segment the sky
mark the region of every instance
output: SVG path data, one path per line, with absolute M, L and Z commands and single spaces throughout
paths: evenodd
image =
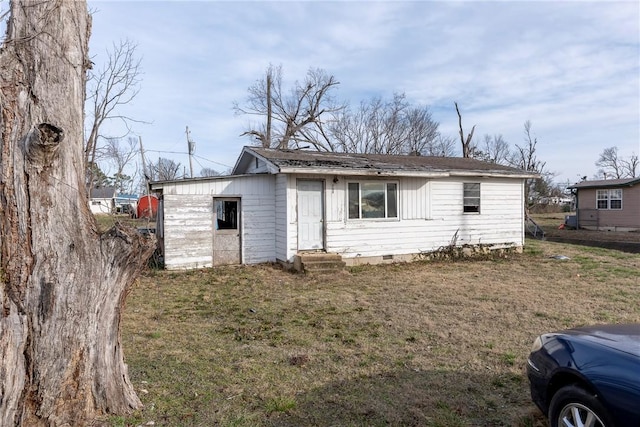
M 594 163 L 605 148 L 616 146 L 621 158 L 640 153 L 640 2 L 586 1 L 373 1 L 88 1 L 93 18 L 90 55 L 97 68 L 102 67 L 113 44 L 125 39 L 135 42 L 142 69 L 140 92 L 131 103 L 121 108 L 123 114 L 147 123 L 134 123 L 132 135 L 141 137 L 149 160 L 165 157 L 175 160 L 189 173 L 186 126 L 195 144 L 194 175 L 204 167 L 226 172 L 234 165 L 242 147 L 253 140 L 240 136 L 249 126 L 249 117 L 234 114 L 233 102 L 244 103 L 250 86 L 263 77 L 269 64 L 283 66 L 283 87 L 290 87 L 311 68 L 321 68 L 341 82 L 334 95 L 353 106 L 374 97 L 390 98 L 394 93 L 404 93 L 413 106 L 428 106 L 442 134 L 459 139 L 455 101 L 459 105 L 466 134 L 474 124 L 476 141 L 487 135 L 501 135 L 511 146 L 524 145 L 524 122 L 530 121 L 533 136 L 537 139 L 536 154 L 559 183 L 575 183 L 583 176 L 593 177 L 598 171 Z M 121 133 L 116 122 L 104 129 L 115 135 Z

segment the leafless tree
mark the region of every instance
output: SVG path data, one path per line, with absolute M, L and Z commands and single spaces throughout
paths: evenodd
M 201 177 L 210 177 L 219 176 L 222 174 L 221 173 L 212 168 L 206 167 L 201 169 L 200 174 Z
M 136 138 L 130 137 L 124 142 L 119 138 L 108 138 L 106 142 L 105 151 L 105 158 L 115 167 L 114 180 L 113 185 L 121 192 L 126 191 L 125 186 L 126 183 L 124 171 L 135 159 L 139 152 L 138 141 Z
M 462 119 L 460 111 L 457 102 L 454 102 L 456 110 L 458 117 L 460 141 L 461 139 L 462 156 L 465 158 L 471 157 L 473 151 L 473 147 L 472 142 L 475 129 L 475 124 L 472 128 L 469 134 L 465 138 L 463 129 L 462 124 Z
M 454 137 L 448 136 L 443 135 L 439 133 L 435 141 L 430 145 L 422 153 L 423 155 L 428 156 L 448 157 L 452 157 L 456 156 L 456 141 Z
M 524 124 L 525 144 L 521 146 L 516 144 L 509 161 L 510 165 L 529 172 L 533 172 L 540 175 L 542 179 L 527 179 L 525 186 L 525 200 L 530 204 L 535 204 L 543 197 L 549 194 L 552 187 L 554 188 L 553 179 L 556 174 L 546 169 L 546 162 L 539 160 L 536 153 L 538 140 L 532 134 L 531 123 L 528 119 Z
M 612 179 L 635 178 L 638 172 L 638 155 L 632 154 L 629 159 L 621 158 L 618 154 L 618 148 L 615 146 L 604 149 L 595 165 L 599 167 L 598 174 L 600 177 Z
M 630 156 L 628 160 L 625 160 L 625 167 L 627 171 L 627 176 L 633 178 L 640 176 L 640 159 L 635 153 Z
M 119 120 L 124 124 L 126 129 L 125 135 L 114 137 L 124 137 L 130 132 L 130 123 L 139 121 L 120 113 L 119 108 L 131 102 L 140 91 L 141 60 L 136 57 L 136 44 L 127 39 L 113 45 L 113 50 L 107 53 L 108 60 L 104 67 L 96 71 L 90 71 L 87 86 L 86 103 L 89 110 L 87 117 L 87 136 L 84 147 L 84 164 L 88 165 L 97 161 L 99 156 L 99 140 L 106 137 L 101 134 L 102 127 L 106 121 Z
M 147 170 L 150 175 L 150 181 L 166 181 L 175 180 L 179 178 L 180 176 L 179 172 L 181 167 L 180 163 L 175 162 L 174 160 L 160 157 L 155 164 L 153 163 L 149 163 Z
M 233 104 L 237 114 L 246 114 L 260 117 L 260 124 L 244 133 L 255 138 L 262 147 L 294 148 L 309 147 L 321 151 L 352 152 L 390 154 L 419 154 L 448 151 L 448 146 L 438 144 L 446 141 L 438 138 L 438 123 L 433 120 L 428 107 L 417 107 L 410 104 L 404 94 L 394 94 L 390 100 L 384 100 L 380 97 L 361 102 L 358 109 L 351 111 L 346 104 L 338 102 L 332 94 L 338 83 L 334 77 L 319 69 L 310 69 L 303 83 L 296 82 L 293 88 L 286 95 L 282 87 L 282 68 L 270 66 L 263 78 L 249 88 L 249 95 L 245 105 Z
M 138 235 L 134 229 L 118 226 L 101 234 L 89 209 L 84 181 L 85 165 L 83 157 L 83 112 L 86 71 L 89 66 L 88 47 L 90 20 L 85 1 L 11 1 L 5 41 L 0 50 L 0 171 L 0 270 L 2 274 L 0 324 L 0 426 L 92 426 L 97 416 L 126 413 L 142 406 L 129 379 L 123 356 L 120 329 L 123 304 L 132 283 L 153 250 L 153 242 Z
M 501 134 L 491 136 L 486 133 L 482 144 L 474 145 L 473 150 L 472 157 L 485 161 L 498 164 L 508 164 L 511 156 L 510 145 L 506 142 Z
M 304 133 L 309 127 L 320 125 L 323 117 L 342 108 L 335 103 L 332 93 L 339 83 L 334 77 L 319 69 L 310 69 L 303 82 L 296 82 L 293 88 L 288 92 L 284 91 L 282 85 L 282 68 L 269 66 L 264 79 L 259 80 L 248 89 L 249 95 L 244 106 L 234 102 L 234 109 L 237 114 L 245 114 L 259 117 L 259 124 L 251 128 L 242 134 L 255 138 L 262 147 L 292 148 L 307 143 L 313 144 L 318 141 L 309 141 Z
M 623 169 L 622 165 L 618 156 L 618 148 L 614 146 L 614 147 L 607 148 L 601 153 L 599 158 L 595 165 L 599 167 L 599 173 L 605 178 L 618 179 L 622 178 L 623 174 Z
M 428 155 L 445 150 L 445 146 L 441 145 L 446 140 L 439 138 L 438 123 L 433 120 L 428 107 L 415 107 L 408 102 L 405 94 L 396 94 L 390 100 L 386 101 L 379 97 L 360 103 L 359 109 L 354 112 L 347 110 L 342 111 L 327 125 L 326 138 L 331 141 L 332 151 L 369 153 L 402 155 L 403 154 Z

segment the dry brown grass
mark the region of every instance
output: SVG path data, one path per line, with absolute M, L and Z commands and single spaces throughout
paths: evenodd
M 112 227 L 115 223 L 119 223 L 125 225 L 133 227 L 142 227 L 149 228 L 147 227 L 155 228 L 155 219 L 141 218 L 132 219 L 129 215 L 117 214 L 97 214 L 93 216 L 96 218 L 98 226 L 101 231 L 105 231 Z
M 541 332 L 595 322 L 640 322 L 639 256 L 620 252 L 529 240 L 525 254 L 496 260 L 421 263 L 358 267 L 341 274 L 322 276 L 291 275 L 273 266 L 222 268 L 179 273 L 151 272 L 132 290 L 125 313 L 123 338 L 132 380 L 146 408 L 128 417 L 111 419 L 112 425 L 137 425 L 152 421 L 161 426 L 537 426 L 546 425 L 530 400 L 524 366 L 532 340 Z M 569 256 L 568 260 L 552 259 L 553 254 Z

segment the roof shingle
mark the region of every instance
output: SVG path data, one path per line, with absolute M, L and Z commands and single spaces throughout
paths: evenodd
M 503 175 L 521 175 L 526 174 L 533 175 L 537 174 L 510 167 L 469 158 L 399 155 L 363 154 L 327 152 L 296 150 L 283 150 L 251 147 L 247 148 L 270 162 L 282 170 L 284 168 L 300 168 L 329 169 L 333 170 L 342 169 L 388 172 L 400 171 L 407 172 L 444 172 L 459 171 L 485 173 L 495 173 Z

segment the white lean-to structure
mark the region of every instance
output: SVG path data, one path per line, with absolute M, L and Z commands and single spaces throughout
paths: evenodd
M 486 249 L 523 248 L 525 236 L 524 181 L 538 176 L 521 170 L 464 158 L 348 154 L 244 147 L 230 176 L 190 179 L 152 183 L 152 190 L 161 193 L 157 233 L 166 269 L 186 269 L 228 264 L 251 264 L 276 261 L 291 265 L 297 255 L 310 251 L 339 254 L 347 264 L 405 261 L 451 246 L 480 247 Z

